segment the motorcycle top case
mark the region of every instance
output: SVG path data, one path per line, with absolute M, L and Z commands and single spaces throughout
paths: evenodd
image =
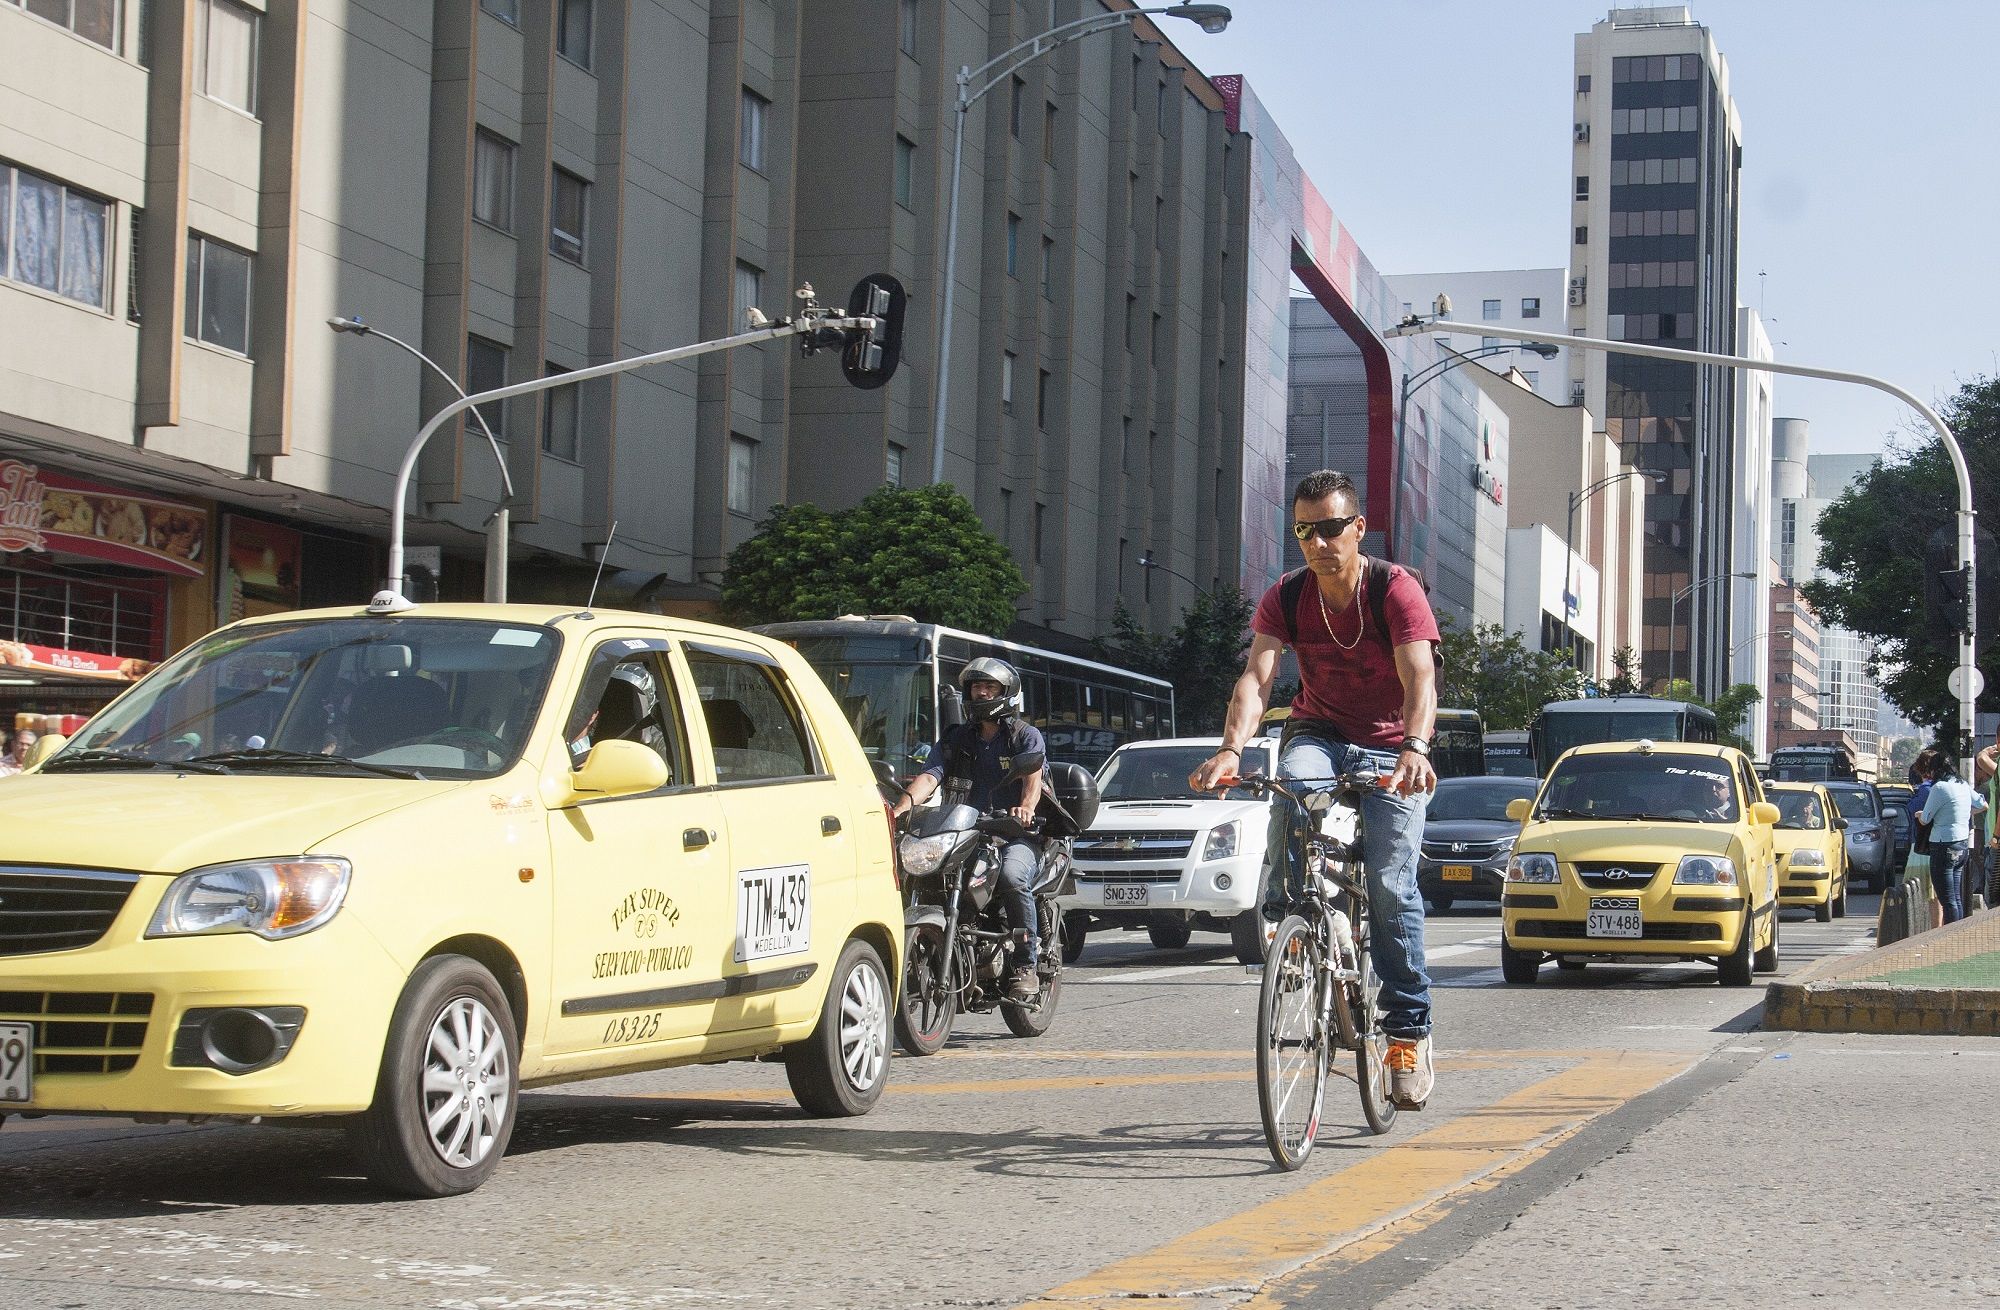
M 1057 837 L 1075 837 L 1090 827 L 1096 816 L 1100 797 L 1097 779 L 1088 771 L 1074 763 L 1052 763 L 1047 766 L 1047 783 L 1039 807 L 1039 813 L 1045 822 L 1045 833 Z

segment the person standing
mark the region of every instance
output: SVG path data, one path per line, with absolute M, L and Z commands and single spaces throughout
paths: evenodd
M 1947 925 L 1965 916 L 1962 882 L 1974 816 L 1987 810 L 1986 799 L 1975 792 L 1970 784 L 1958 777 L 1949 756 L 1940 751 L 1931 762 L 1931 789 L 1922 806 L 1922 819 L 1928 825 L 1931 847 L 1931 876 Z
M 1288 780 L 1326 785 L 1340 774 L 1370 766 L 1387 776 L 1387 786 L 1362 797 L 1370 911 L 1375 928 L 1370 944 L 1379 977 L 1393 1100 L 1402 1108 L 1421 1109 L 1434 1088 L 1429 981 L 1425 966 L 1423 906 L 1417 883 L 1417 860 L 1428 801 L 1437 779 L 1429 757 L 1435 718 L 1438 627 L 1422 586 L 1411 572 L 1360 553 L 1366 523 L 1353 481 L 1342 473 L 1321 469 L 1302 478 L 1293 496 L 1293 531 L 1305 558 L 1305 569 L 1287 575 L 1264 594 L 1252 620 L 1251 648 L 1232 694 L 1221 747 L 1189 776 L 1195 791 L 1213 790 L 1241 768 L 1242 748 L 1257 732 L 1281 653 L 1288 644 L 1297 654 L 1301 684 L 1281 740 L 1279 773 Z M 1266 890 L 1264 915 L 1282 918 L 1292 893 L 1291 865 L 1279 853 Z

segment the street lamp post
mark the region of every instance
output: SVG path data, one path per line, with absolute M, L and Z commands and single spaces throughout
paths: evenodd
M 508 545 L 510 526 L 510 505 L 513 495 L 510 473 L 495 436 L 482 411 L 474 407 L 472 413 L 486 437 L 498 463 L 504 494 L 491 519 L 493 526 L 488 536 L 484 599 L 493 603 L 504 603 L 507 597 Z M 401 348 L 441 378 L 462 401 L 467 394 L 451 374 L 414 346 L 384 331 L 366 324 L 357 315 L 327 319 L 327 324 L 335 333 L 377 337 Z
M 1151 549 L 1147 548 L 1141 552 L 1136 561 L 1141 569 L 1157 569 L 1165 572 L 1186 582 L 1204 598 L 1209 598 L 1209 592 L 1192 578 L 1156 560 Z
M 1385 332 L 1386 336 L 1485 331 L 1491 335 L 1568 347 L 1719 366 L 1744 371 L 1804 376 L 1865 386 L 1890 394 L 1915 410 L 1937 434 L 1952 466 L 1957 490 L 1957 566 L 1966 579 L 1967 620 L 1958 641 L 1958 683 L 1960 764 L 1963 776 L 1972 776 L 1971 746 L 1975 738 L 1975 702 L 1983 683 L 1976 665 L 1977 605 L 1974 528 L 1975 522 L 1970 474 L 1962 448 L 1948 424 L 1929 406 L 1909 391 L 1872 375 L 1776 361 L 1612 340 L 1526 331 L 1511 326 L 1495 330 L 1447 321 L 1440 317 L 1430 321 L 1411 319 Z
M 1758 575 L 1753 571 L 1744 570 L 1716 574 L 1693 581 L 1673 594 L 1670 600 L 1669 627 L 1669 658 L 1667 686 L 1670 693 L 1673 685 L 1677 653 L 1677 643 L 1675 639 L 1678 629 L 1677 611 L 1681 598 L 1689 597 L 1703 586 L 1732 578 L 1753 579 Z M 1690 644 L 1692 648 L 1692 622 L 1690 622 Z M 1691 665 L 1693 653 L 1691 648 Z
M 1565 550 L 1565 572 L 1563 594 L 1563 637 L 1565 649 L 1574 664 L 1574 652 L 1570 650 L 1574 639 L 1573 626 L 1570 616 L 1574 607 L 1572 600 L 1572 574 L 1574 521 L 1577 509 L 1584 500 L 1598 491 L 1619 481 L 1634 477 L 1643 477 L 1657 484 L 1666 481 L 1666 475 L 1659 470 L 1631 469 L 1608 476 L 1568 495 L 1568 513 L 1564 538 Z M 1601 616 L 1603 584 L 1601 574 L 1599 610 Z
M 1232 17 L 1228 7 L 1218 4 L 1177 4 L 1172 5 L 1097 13 L 1059 25 L 1013 47 L 975 69 L 962 65 L 956 76 L 957 95 L 954 107 L 953 147 L 937 344 L 932 473 L 932 484 L 944 482 L 944 455 L 948 408 L 950 340 L 955 297 L 955 269 L 963 142 L 967 115 L 971 105 L 1020 68 L 1063 44 L 1130 24 L 1142 16 L 1162 15 L 1196 22 L 1206 34 L 1223 32 Z

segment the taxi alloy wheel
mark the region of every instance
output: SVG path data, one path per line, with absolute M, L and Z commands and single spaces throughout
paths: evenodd
M 386 1189 L 415 1197 L 439 1197 L 469 1192 L 485 1181 L 503 1157 L 514 1126 L 518 1095 L 518 1040 L 510 1005 L 491 973 L 469 957 L 446 955 L 425 960 L 411 976 L 390 1024 L 373 1106 L 350 1125 L 350 1137 L 369 1176 Z
M 1770 932 L 1768 945 L 1756 951 L 1753 960 L 1753 972 L 1768 974 L 1778 972 L 1780 968 L 1779 951 L 1779 940 L 1780 930 L 1777 908 L 1774 902 L 1770 919 Z
M 835 964 L 817 1026 L 808 1038 L 785 1048 L 783 1056 L 789 1082 L 796 1099 L 808 1113 L 825 1117 L 850 1117 L 866 1113 L 881 1096 L 889 1066 L 891 992 L 885 967 L 873 947 L 858 939 L 849 941 Z
M 1755 925 L 1753 916 L 1746 912 L 1737 945 L 1729 954 L 1718 960 L 1720 984 L 1727 987 L 1746 987 L 1751 985 L 1753 969 L 1752 962 Z

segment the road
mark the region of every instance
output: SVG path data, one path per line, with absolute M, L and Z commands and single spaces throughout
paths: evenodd
M 801 1119 L 775 1066 L 727 1066 L 630 1077 L 527 1094 L 511 1157 L 479 1193 L 432 1204 L 382 1201 L 349 1169 L 336 1132 L 303 1127 L 146 1125 L 67 1118 L 10 1121 L 0 1133 L 0 1304 L 70 1308 L 227 1307 L 280 1298 L 331 1307 L 593 1307 L 1105 1307 L 1158 1297 L 1182 1306 L 1647 1306 L 1848 1303 L 1926 1306 L 1999 1297 L 2000 1209 L 1984 1143 L 2000 1058 L 1995 1040 L 1813 1037 L 1756 1032 L 1762 989 L 1722 989 L 1708 967 L 1597 968 L 1511 989 L 1498 979 L 1498 916 L 1474 908 L 1432 920 L 1428 934 L 1437 980 L 1439 1092 L 1383 1139 L 1366 1136 L 1350 1083 L 1331 1087 L 1321 1148 L 1299 1174 L 1274 1172 L 1261 1140 L 1249 1051 L 1257 983 L 1213 936 L 1167 953 L 1128 933 L 1093 937 L 1044 1040 L 1015 1040 L 995 1018 L 972 1017 L 940 1056 L 897 1060 L 891 1089 L 872 1116 L 833 1124 Z M 1853 917 L 1823 925 L 1789 914 L 1780 944 L 1784 971 L 1866 943 L 1873 898 L 1856 897 Z

